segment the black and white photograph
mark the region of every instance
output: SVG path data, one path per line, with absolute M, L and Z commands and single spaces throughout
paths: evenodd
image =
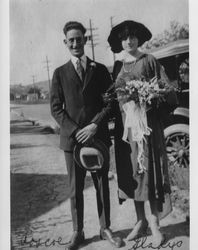
M 14 250 L 23 249 L 54 250 L 59 249 L 106 250 L 121 249 L 126 250 L 147 249 L 190 250 L 190 223 L 191 219 L 190 186 L 190 101 L 189 97 L 190 85 L 190 54 L 189 0 L 21 0 L 9 0 L 9 46 L 9 74 L 7 86 L 9 94 L 8 107 L 9 124 L 8 139 L 9 148 L 7 169 L 9 173 L 9 226 L 9 249 Z

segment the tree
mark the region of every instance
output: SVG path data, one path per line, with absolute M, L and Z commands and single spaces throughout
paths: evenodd
M 28 91 L 28 94 L 36 94 L 34 93 L 38 94 L 39 99 L 41 95 L 41 89 L 36 86 L 34 87 L 30 87 Z
M 175 21 L 171 21 L 170 24 L 170 26 L 168 30 L 164 30 L 164 32 L 154 37 L 149 41 L 145 43 L 142 47 L 142 49 L 149 49 L 157 47 L 160 47 L 171 42 L 181 39 L 188 39 L 189 37 L 189 25 L 187 24 L 180 25 L 179 22 Z

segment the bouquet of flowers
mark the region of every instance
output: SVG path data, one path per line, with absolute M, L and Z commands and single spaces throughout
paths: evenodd
M 150 105 L 152 100 L 152 99 L 156 99 L 156 102 L 158 106 L 160 102 L 165 100 L 164 98 L 167 93 L 171 90 L 171 87 L 161 80 L 158 80 L 156 76 L 149 81 L 144 80 L 135 80 L 120 78 L 118 78 L 117 82 L 116 80 L 115 91 L 117 94 L 117 99 L 120 101 L 128 102 L 127 101 L 133 100 L 140 105 Z
M 144 154 L 143 145 L 146 141 L 146 136 L 150 135 L 152 130 L 148 127 L 147 123 L 147 119 L 146 112 L 151 104 L 153 99 L 155 99 L 155 104 L 158 106 L 161 102 L 165 101 L 165 95 L 173 89 L 167 82 L 163 80 L 159 80 L 155 77 L 149 81 L 144 80 L 146 79 L 137 80 L 131 79 L 127 76 L 126 77 L 122 75 L 123 76 L 119 76 L 114 86 L 114 90 L 104 96 L 106 101 L 111 101 L 116 98 L 122 105 L 122 107 L 125 113 L 124 131 L 122 139 L 127 142 L 131 140 L 132 141 L 136 141 L 138 146 L 138 153 L 137 157 L 138 163 L 138 174 L 142 174 L 147 171 L 144 165 Z

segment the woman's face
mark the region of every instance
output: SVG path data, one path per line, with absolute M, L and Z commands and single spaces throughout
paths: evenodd
M 138 47 L 138 41 L 137 37 L 133 36 L 128 36 L 126 39 L 122 39 L 122 46 L 125 51 L 129 53 L 135 53 L 137 51 Z

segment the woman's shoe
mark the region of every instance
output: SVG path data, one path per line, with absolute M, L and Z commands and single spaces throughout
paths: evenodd
M 160 247 L 165 241 L 165 235 L 162 234 L 159 229 L 159 224 L 157 216 L 153 215 L 151 215 L 150 220 L 150 227 L 152 234 L 152 246 L 156 248 Z
M 153 247 L 158 249 L 160 246 L 164 244 L 166 239 L 164 234 L 160 234 L 162 233 L 159 231 L 157 232 L 154 234 L 153 233 L 152 241 L 152 245 Z
M 140 220 L 136 223 L 134 228 L 133 229 L 127 237 L 126 240 L 130 241 L 136 239 L 145 235 L 146 235 L 148 226 L 148 222 L 145 218 L 145 220 Z

